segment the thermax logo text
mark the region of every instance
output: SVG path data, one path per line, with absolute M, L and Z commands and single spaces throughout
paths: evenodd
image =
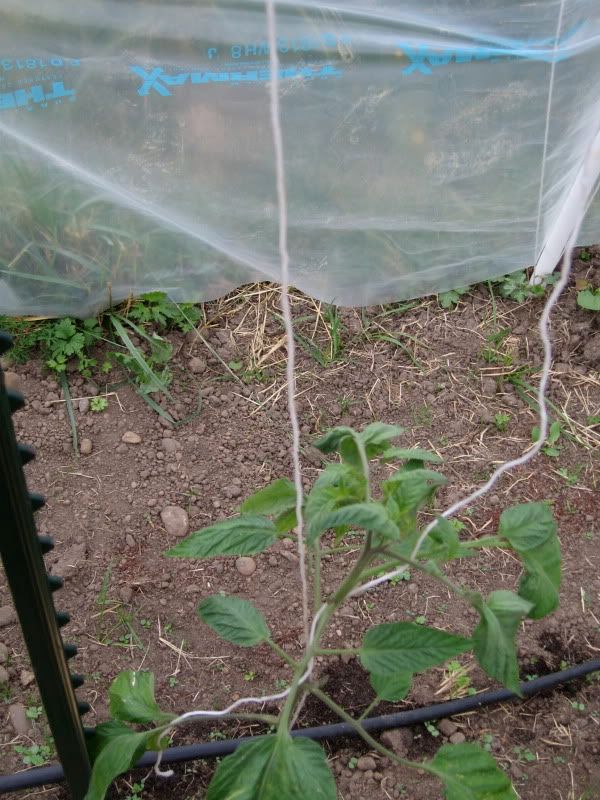
M 131 70 L 143 80 L 137 91 L 139 96 L 148 96 L 152 91 L 164 97 L 173 95 L 169 88 L 182 86 L 188 84 L 231 83 L 235 84 L 265 82 L 270 80 L 270 70 L 266 68 L 261 68 L 233 71 L 214 71 L 182 72 L 172 75 L 166 74 L 160 66 L 149 71 L 139 66 L 130 66 Z M 312 79 L 336 77 L 341 76 L 342 71 L 331 65 L 313 67 L 307 66 L 283 68 L 279 70 L 279 80 L 294 78 Z
M 0 111 L 9 109 L 26 108 L 30 110 L 36 106 L 44 108 L 51 102 L 60 102 L 64 99 L 74 100 L 77 91 L 73 89 L 66 89 L 63 82 L 52 82 L 52 88 L 48 93 L 42 85 L 35 85 L 31 86 L 26 89 L 17 89 L 11 92 L 0 93 Z
M 475 61 L 491 60 L 496 61 L 502 60 L 519 59 L 548 62 L 558 62 L 567 56 L 558 49 L 560 45 L 567 41 L 581 28 L 584 23 L 580 22 L 562 35 L 556 44 L 554 38 L 527 41 L 507 40 L 506 46 L 491 46 L 487 44 L 476 44 L 466 47 L 439 49 L 427 46 L 416 47 L 399 42 L 398 46 L 402 53 L 409 58 L 410 64 L 401 71 L 405 75 L 419 73 L 430 76 L 433 68 L 447 65 L 453 61 L 457 64 L 469 63 Z

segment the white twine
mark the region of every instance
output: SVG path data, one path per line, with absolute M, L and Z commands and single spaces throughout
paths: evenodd
M 300 578 L 302 586 L 302 605 L 305 640 L 309 639 L 309 590 L 306 571 L 306 546 L 304 536 L 302 471 L 300 460 L 300 429 L 296 402 L 295 353 L 295 343 L 289 295 L 289 266 L 287 194 L 279 97 L 279 61 L 277 48 L 276 27 L 275 0 L 265 0 L 268 30 L 270 74 L 269 89 L 271 123 L 275 157 L 279 233 L 279 250 L 281 266 L 281 305 L 287 340 L 287 403 L 292 432 L 292 446 L 293 474 L 296 493 L 297 544 L 298 548 Z

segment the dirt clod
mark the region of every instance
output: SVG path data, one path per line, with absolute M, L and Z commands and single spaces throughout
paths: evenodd
M 207 364 L 205 359 L 198 356 L 194 356 L 196 357 L 191 358 L 188 364 L 190 371 L 195 374 L 199 374 L 204 372 L 207 368 Z
M 0 628 L 13 624 L 17 621 L 17 616 L 15 611 L 12 606 L 2 606 L 0 609 Z
M 17 391 L 22 391 L 22 382 L 21 377 L 17 373 L 10 371 L 5 371 L 4 376 L 5 384 L 7 389 Z
M 373 757 L 369 756 L 361 756 L 357 761 L 356 766 L 358 770 L 365 772 L 369 770 L 374 771 L 377 767 L 377 763 Z
M 31 724 L 26 715 L 26 707 L 21 703 L 17 703 L 10 705 L 8 711 L 10 723 L 14 731 L 18 735 L 26 735 L 30 732 Z
M 25 688 L 32 684 L 35 679 L 33 672 L 26 670 L 22 670 L 20 674 L 20 679 L 21 685 Z
M 440 732 L 445 736 L 450 737 L 458 730 L 458 726 L 455 723 L 448 719 L 442 719 L 437 723 L 437 727 Z
M 381 736 L 381 742 L 389 749 L 401 757 L 406 757 L 413 740 L 413 736 L 412 731 L 408 728 L 399 728 L 385 731 Z
M 93 445 L 91 439 L 87 438 L 81 440 L 80 447 L 80 453 L 83 455 L 90 455 L 93 449 Z

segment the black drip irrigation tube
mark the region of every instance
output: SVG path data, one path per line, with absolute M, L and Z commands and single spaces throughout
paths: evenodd
M 456 715 L 506 701 L 518 699 L 517 695 L 506 689 L 498 689 L 442 703 L 381 716 L 364 719 L 361 724 L 366 731 L 380 731 L 413 725 Z M 243 737 L 237 739 L 171 747 L 163 751 L 161 765 L 225 756 L 233 752 L 242 744 L 258 737 Z M 0 794 L 64 781 L 64 773 L 61 765 L 50 765 L 0 777 Z M 522 696 L 529 697 L 600 670 L 600 658 L 587 661 L 573 667 L 520 684 Z M 359 736 L 358 732 L 347 723 L 336 723 L 320 726 L 292 730 L 291 735 L 317 740 Z M 157 752 L 146 752 L 133 768 L 147 768 L 156 764 Z

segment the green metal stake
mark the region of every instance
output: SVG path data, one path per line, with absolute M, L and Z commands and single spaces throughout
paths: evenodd
M 46 574 L 43 555 L 54 546 L 47 537 L 38 537 L 32 512 L 43 505 L 43 497 L 28 494 L 22 466 L 33 458 L 33 450 L 17 444 L 10 414 L 25 404 L 21 395 L 5 390 L 3 373 L 0 367 L 0 552 L 20 623 L 58 754 L 73 798 L 83 800 L 87 791 L 91 769 L 80 715 L 90 707 L 78 702 L 73 688 L 83 683 L 82 677 L 70 675 L 66 660 L 77 653 L 75 646 L 63 644 L 59 628 L 70 620 L 67 614 L 56 613 L 51 593 L 62 586 L 62 580 Z M 11 346 L 11 338 L 0 332 L 0 355 Z

